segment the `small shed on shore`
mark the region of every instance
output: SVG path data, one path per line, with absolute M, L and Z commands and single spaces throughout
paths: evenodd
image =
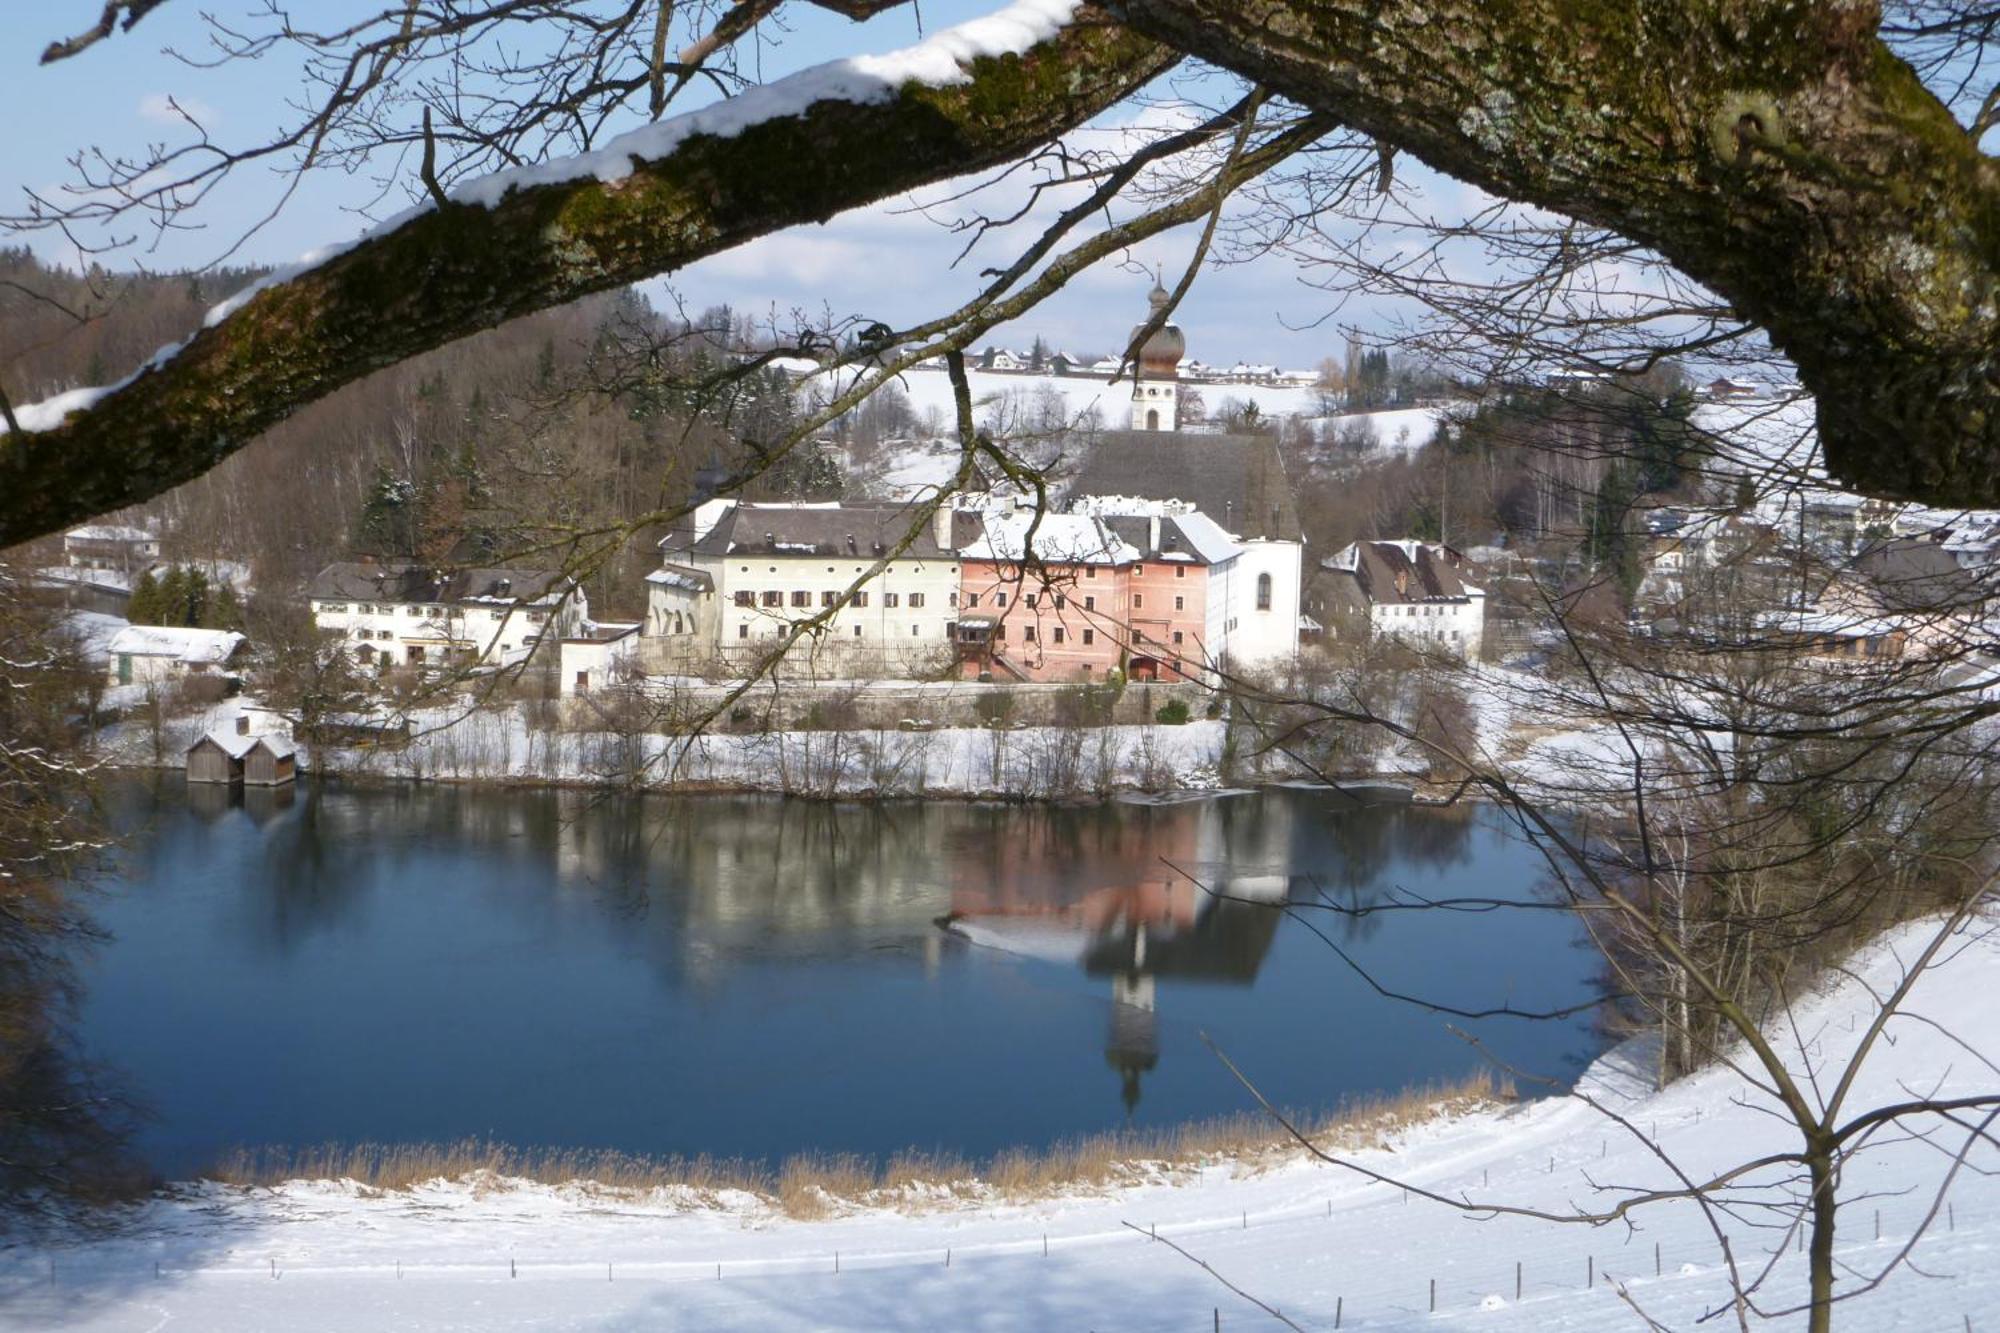
M 239 734 L 232 729 L 217 728 L 204 735 L 188 748 L 186 759 L 186 777 L 190 783 L 242 783 L 245 779 L 245 759 L 261 738 Z
M 244 754 L 242 779 L 248 786 L 279 786 L 291 783 L 296 779 L 296 745 L 288 738 L 273 733 L 253 737 L 254 742 Z

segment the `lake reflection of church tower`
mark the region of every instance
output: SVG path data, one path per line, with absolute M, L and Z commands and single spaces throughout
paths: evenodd
M 1169 321 L 1154 331 L 1140 347 L 1133 388 L 1131 428 L 1136 431 L 1178 431 L 1178 365 L 1186 350 L 1185 338 L 1179 327 Z M 1149 298 L 1152 316 L 1156 316 L 1165 309 L 1171 297 L 1157 278 Z M 1134 339 L 1146 325 L 1142 324 L 1132 329 Z
M 1129 1118 L 1135 1111 L 1141 1097 L 1141 1077 L 1156 1067 L 1159 1059 L 1155 979 L 1146 969 L 1146 925 L 1138 921 L 1130 936 L 1130 965 L 1113 972 L 1110 1024 L 1105 1053 L 1106 1063 L 1121 1075 L 1121 1098 Z

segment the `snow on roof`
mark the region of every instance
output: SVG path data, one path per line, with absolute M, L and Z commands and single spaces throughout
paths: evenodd
M 206 733 L 190 746 L 190 751 L 204 743 L 213 743 L 234 759 L 242 759 L 263 737 L 237 734 L 233 728 L 219 727 Z
M 959 552 L 963 560 L 1021 561 L 1032 525 L 1034 558 L 1048 562 L 1094 564 L 1124 564 L 1141 558 L 1138 550 L 1117 536 L 1095 516 L 1044 513 L 1037 524 L 1032 510 L 987 516 L 984 534 Z
M 690 591 L 708 591 L 713 587 L 711 577 L 704 572 L 684 566 L 668 564 L 645 575 L 645 582 L 656 586 L 677 588 Z
M 1220 564 L 1240 554 L 1242 549 L 1218 523 L 1198 510 L 1177 514 L 1170 520 L 1190 547 L 1209 565 Z
M 192 664 L 219 664 L 227 661 L 245 641 L 244 636 L 236 632 L 183 627 L 128 625 L 113 635 L 107 647 L 108 653 L 172 658 Z
M 608 184 L 630 177 L 636 160 L 659 160 L 696 135 L 730 139 L 759 124 L 803 115 L 815 102 L 838 101 L 864 105 L 890 101 L 908 84 L 942 88 L 969 83 L 974 60 L 1022 54 L 1059 33 L 1072 19 L 1082 0 L 1019 0 L 1003 10 L 942 30 L 901 51 L 841 59 L 805 69 L 708 106 L 618 135 L 589 152 L 504 170 L 455 184 L 447 194 L 453 203 L 493 207 L 513 191 L 592 177 Z M 349 240 L 319 247 L 250 284 L 205 313 L 203 328 L 215 327 L 268 288 L 279 286 L 361 245 L 392 233 L 438 206 L 428 199 Z M 185 344 L 175 341 L 160 348 L 147 363 L 114 384 L 78 389 L 16 408 L 14 416 L 25 432 L 58 428 L 69 413 L 85 409 L 174 358 Z
M 110 524 L 89 524 L 70 529 L 65 534 L 65 538 L 83 541 L 121 542 L 157 542 L 159 537 L 155 534 L 137 526 Z

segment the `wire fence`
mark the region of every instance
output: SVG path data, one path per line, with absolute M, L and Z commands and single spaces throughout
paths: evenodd
M 1246 1231 L 1295 1235 L 1300 1228 L 1352 1226 L 1357 1212 L 1369 1208 L 1446 1209 L 1391 1185 L 1369 1184 L 1359 1197 L 1351 1191 L 1270 1210 L 1162 1223 L 1127 1216 L 1118 1228 L 1077 1235 L 1037 1230 L 1002 1240 L 861 1251 L 837 1248 L 778 1257 L 534 1260 L 500 1252 L 489 1262 L 288 1263 L 281 1259 L 191 1264 L 152 1259 L 149 1272 L 103 1257 L 91 1247 L 42 1251 L 35 1260 L 17 1251 L 8 1285 L 84 1288 L 194 1278 L 322 1279 L 339 1277 L 408 1280 L 719 1282 L 937 1267 L 973 1275 L 994 1261 L 1032 1259 L 1060 1262 L 1113 1247 L 1161 1246 L 1160 1264 L 1191 1266 L 1216 1282 L 1216 1301 L 1202 1310 L 1203 1326 L 1268 1327 L 1275 1316 L 1261 1305 L 1254 1272 L 1232 1273 L 1230 1265 L 1245 1266 L 1245 1251 L 1204 1244 Z M 1498 1311 L 1593 1291 L 1606 1302 L 1606 1317 L 1631 1317 L 1626 1297 L 1643 1306 L 1650 1294 L 1672 1294 L 1667 1284 L 1700 1281 L 1707 1306 L 1731 1299 L 1723 1253 L 1711 1234 L 1690 1234 L 1685 1219 L 1664 1230 L 1651 1226 L 1643 1209 L 1634 1228 L 1532 1223 L 1473 1251 L 1451 1246 L 1400 1257 L 1394 1266 L 1357 1264 L 1352 1274 L 1314 1279 L 1328 1294 L 1312 1308 L 1279 1308 L 1274 1314 L 1297 1327 L 1343 1329 L 1424 1315 Z M 1893 1260 L 1923 1227 L 1925 1244 L 1968 1231 L 1984 1246 L 2000 1228 L 2000 1208 L 1948 1199 L 1931 1217 L 1931 1198 L 1905 1195 L 1843 1203 L 1835 1244 L 1841 1289 L 1857 1285 Z M 1806 1229 L 1776 1220 L 1759 1228 L 1732 1227 L 1731 1242 L 1740 1276 L 1745 1283 L 1763 1278 L 1760 1304 L 1793 1303 L 1804 1289 Z M 1951 1329 L 1982 1329 L 1969 1303 Z

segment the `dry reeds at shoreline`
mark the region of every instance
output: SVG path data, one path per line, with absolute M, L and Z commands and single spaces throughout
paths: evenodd
M 980 1164 L 950 1152 L 905 1150 L 879 1163 L 855 1154 L 809 1152 L 795 1155 L 776 1166 L 737 1158 L 643 1156 L 603 1150 L 524 1149 L 474 1138 L 446 1144 L 362 1144 L 235 1150 L 201 1173 L 200 1179 L 238 1186 L 274 1186 L 292 1181 L 347 1181 L 375 1191 L 406 1191 L 425 1184 L 475 1179 L 499 1188 L 522 1181 L 552 1186 L 585 1186 L 626 1193 L 678 1192 L 714 1204 L 731 1191 L 753 1195 L 793 1218 L 815 1218 L 850 1207 L 936 1202 L 1028 1201 L 1075 1189 L 1099 1188 L 1224 1160 L 1261 1166 L 1298 1150 L 1291 1136 L 1268 1116 L 1248 1112 L 1157 1128 L 1127 1129 L 1085 1136 L 1038 1149 L 1009 1148 Z M 1514 1092 L 1483 1069 L 1459 1080 L 1359 1100 L 1293 1122 L 1322 1149 L 1350 1151 L 1375 1146 L 1387 1136 L 1434 1119 L 1462 1114 L 1514 1098 Z

